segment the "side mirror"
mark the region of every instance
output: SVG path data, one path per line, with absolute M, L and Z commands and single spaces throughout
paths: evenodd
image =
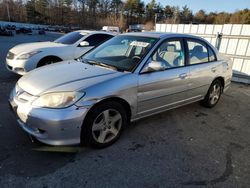
M 164 62 L 149 60 L 149 64 L 148 62 L 145 67 L 143 69 L 141 73 L 153 72 L 160 71 L 164 71 L 166 68 L 166 66 Z
M 89 46 L 89 42 L 85 41 L 81 41 L 83 42 L 80 42 L 79 46 L 82 47 L 84 47 Z

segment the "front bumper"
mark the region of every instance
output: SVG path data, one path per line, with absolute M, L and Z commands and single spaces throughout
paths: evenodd
M 10 59 L 6 59 L 6 68 L 10 71 L 16 73 L 20 75 L 23 75 L 27 73 L 28 71 L 26 67 L 27 61 L 28 60 L 20 60 Z
M 41 56 L 34 56 L 28 59 L 26 59 L 20 60 L 15 58 L 11 59 L 6 58 L 5 65 L 6 63 L 6 68 L 10 71 L 16 73 L 20 75 L 23 75 L 32 70 L 36 68 L 39 61 L 42 57 L 40 53 L 39 55 Z
M 86 115 L 88 108 L 79 108 L 75 106 L 72 106 L 68 108 L 62 109 L 58 109 L 36 108 L 33 107 L 29 104 L 23 104 L 18 101 L 14 98 L 10 97 L 9 101 L 11 109 L 15 114 L 17 118 L 17 121 L 22 129 L 29 134 L 35 137 L 35 138 L 43 143 L 51 145 L 70 145 L 79 144 L 80 142 L 81 129 L 83 121 Z

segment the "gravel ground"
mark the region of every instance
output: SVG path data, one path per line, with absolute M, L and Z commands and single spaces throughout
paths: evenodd
M 59 36 L 55 34 L 48 34 L 44 36 L 32 35 L 33 36 L 23 35 L 12 37 L 0 37 L 0 187 L 40 187 L 44 188 L 51 187 L 165 187 L 249 187 L 250 179 L 250 86 L 234 83 L 215 108 L 209 109 L 202 107 L 196 103 L 146 118 L 131 124 L 124 132 L 120 140 L 109 148 L 98 150 L 81 147 L 51 147 L 38 143 L 32 143 L 29 138 L 19 127 L 13 115 L 9 110 L 7 101 L 10 91 L 19 77 L 7 71 L 4 64 L 6 54 L 11 47 L 19 43 L 37 41 L 51 40 Z

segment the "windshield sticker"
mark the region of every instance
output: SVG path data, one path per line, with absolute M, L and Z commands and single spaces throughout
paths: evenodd
M 150 43 L 144 42 L 134 41 L 129 44 L 132 46 L 142 47 L 146 48 L 149 44 Z

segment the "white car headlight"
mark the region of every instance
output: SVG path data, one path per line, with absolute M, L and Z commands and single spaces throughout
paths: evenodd
M 24 59 L 28 59 L 37 54 L 41 52 L 42 51 L 31 51 L 33 52 L 26 53 L 18 56 L 17 59 L 21 60 Z
M 37 107 L 54 108 L 64 108 L 68 107 L 72 105 L 84 96 L 86 94 L 83 92 L 60 92 L 58 93 L 48 93 L 41 96 L 32 102 L 32 105 Z

